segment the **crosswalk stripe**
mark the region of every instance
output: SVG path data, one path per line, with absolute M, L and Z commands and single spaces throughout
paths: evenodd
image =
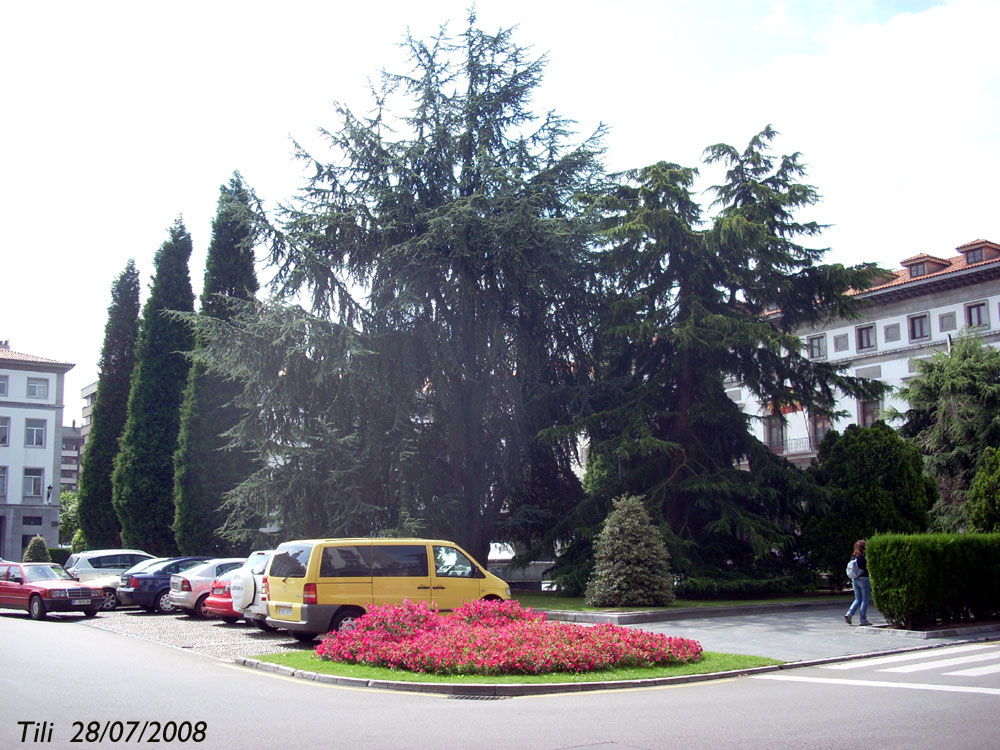
M 824 669 L 843 670 L 854 669 L 926 658 L 940 656 L 942 652 L 937 649 L 927 650 L 870 659 L 864 659 L 820 666 Z M 980 644 L 978 645 L 967 645 L 948 648 L 946 653 L 950 654 L 996 648 L 996 644 Z
M 880 671 L 890 673 L 907 673 L 942 668 L 967 663 L 982 661 L 992 660 L 1000 658 L 1000 653 L 996 652 L 981 654 L 976 654 L 953 658 L 889 668 Z
M 953 676 L 982 676 L 991 674 L 1000 673 L 1000 663 L 945 673 L 945 675 Z
M 749 679 L 765 679 L 785 681 L 848 685 L 860 687 L 880 687 L 902 689 L 981 694 L 988 695 L 1000 696 L 1000 688 L 985 688 L 914 683 L 908 683 L 884 681 L 856 680 L 839 678 L 830 678 L 810 677 L 780 674 L 763 674 L 759 675 L 752 675 Z

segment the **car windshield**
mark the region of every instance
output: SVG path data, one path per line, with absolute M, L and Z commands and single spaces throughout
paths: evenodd
M 32 566 L 24 566 L 24 573 L 26 581 L 59 580 L 73 580 L 72 576 L 60 566 L 56 565 L 34 565 Z

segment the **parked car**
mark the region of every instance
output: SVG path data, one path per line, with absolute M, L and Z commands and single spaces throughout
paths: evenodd
M 61 566 L 53 563 L 20 563 L 6 562 L 0 564 L 0 607 L 26 610 L 32 619 L 41 620 L 50 612 L 81 611 L 86 617 L 93 617 L 100 610 L 103 599 L 103 592 L 100 588 L 82 585 Z
M 170 613 L 175 611 L 175 606 L 169 601 L 170 576 L 184 571 L 210 559 L 206 556 L 184 556 L 165 559 L 140 572 L 129 574 L 127 578 L 123 575 L 117 593 L 122 606 L 136 605 L 150 612 Z
M 127 581 L 131 574 L 145 570 L 151 566 L 169 558 L 155 557 L 153 558 L 145 559 L 120 574 L 116 574 L 89 579 L 87 583 L 91 586 L 100 586 L 104 593 L 104 601 L 102 609 L 106 611 L 113 611 L 121 604 L 118 594 L 118 589 L 123 579 Z
M 211 583 L 208 596 L 204 601 L 202 611 L 208 616 L 219 618 L 229 624 L 234 624 L 243 619 L 242 614 L 234 609 L 231 594 L 231 581 L 237 569 L 232 569 L 222 574 Z
M 243 566 L 234 572 L 230 582 L 230 591 L 234 609 L 240 612 L 248 622 L 265 631 L 276 630 L 273 626 L 267 624 L 267 600 L 262 597 L 263 577 L 273 551 L 253 551 Z
M 217 577 L 230 570 L 240 567 L 247 558 L 216 558 L 204 563 L 191 567 L 184 571 L 170 576 L 169 600 L 174 609 L 182 610 L 192 617 L 198 618 L 208 616 L 203 610 L 204 600 L 208 597 L 212 583 Z
M 119 576 L 127 570 L 143 560 L 152 559 L 154 556 L 143 551 L 131 549 L 105 549 L 86 551 L 72 554 L 63 566 L 73 577 L 80 581 L 87 581 L 93 578 L 115 575 Z
M 466 601 L 485 599 L 509 600 L 511 594 L 509 584 L 492 574 L 454 543 L 440 540 L 383 538 L 297 540 L 283 543 L 275 550 L 263 581 L 264 594 L 268 600 L 268 625 L 289 631 L 297 640 L 306 641 L 329 631 L 351 629 L 371 604 L 401 604 L 404 600 L 432 602 L 442 611 L 452 610 Z

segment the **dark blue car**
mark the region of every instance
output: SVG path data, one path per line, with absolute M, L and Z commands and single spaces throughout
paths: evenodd
M 168 613 L 176 611 L 176 607 L 169 601 L 170 577 L 211 558 L 204 556 L 187 556 L 171 558 L 151 566 L 137 573 L 123 575 L 118 590 L 118 596 L 122 606 L 139 606 L 151 612 L 155 610 L 161 613 Z

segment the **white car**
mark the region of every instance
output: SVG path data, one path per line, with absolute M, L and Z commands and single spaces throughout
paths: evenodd
M 217 558 L 198 564 L 170 577 L 170 588 L 168 596 L 170 604 L 197 619 L 212 616 L 203 609 L 205 600 L 209 597 L 212 581 L 227 571 L 240 567 L 247 558 Z
M 276 629 L 266 623 L 267 611 L 267 601 L 262 599 L 262 584 L 263 576 L 273 551 L 267 550 L 253 552 L 242 567 L 235 571 L 230 581 L 230 590 L 233 602 L 233 609 L 242 613 L 247 622 L 265 631 L 271 631 Z
M 119 576 L 125 571 L 144 560 L 152 559 L 154 556 L 143 551 L 132 549 L 104 549 L 102 550 L 91 550 L 72 554 L 63 566 L 70 575 L 82 582 L 94 578 L 115 575 Z

